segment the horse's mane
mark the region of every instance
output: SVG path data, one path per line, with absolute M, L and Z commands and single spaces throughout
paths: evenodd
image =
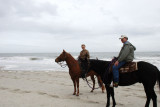
M 104 82 L 104 76 L 105 78 L 107 73 L 108 74 L 108 72 L 106 73 L 107 72 L 105 71 L 109 71 L 107 70 L 110 64 L 110 61 L 99 60 L 95 59 L 91 59 L 89 60 L 90 62 L 90 68 L 88 69 L 93 70 L 100 75 L 101 75 L 102 82 L 103 80 Z
M 89 61 L 95 64 L 100 65 L 105 65 L 109 64 L 110 61 L 99 60 L 95 59 L 90 59 Z
M 90 60 L 91 69 L 95 69 L 96 71 L 96 69 L 101 71 L 101 72 L 105 71 L 105 70 L 108 66 L 110 62 L 110 61 L 99 60 L 95 59 L 90 59 L 89 62 Z
M 67 56 L 74 60 L 76 62 L 78 61 L 70 54 L 71 53 L 66 52 Z

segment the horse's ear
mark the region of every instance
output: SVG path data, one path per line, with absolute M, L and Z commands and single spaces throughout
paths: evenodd
M 64 50 L 63 48 L 63 52 L 67 52 Z

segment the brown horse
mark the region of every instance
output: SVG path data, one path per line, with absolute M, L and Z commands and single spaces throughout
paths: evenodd
M 74 59 L 71 55 L 72 54 L 67 53 L 64 49 L 63 52 L 59 55 L 61 56 L 59 56 L 55 59 L 55 63 L 56 61 L 57 63 L 62 61 L 66 61 L 67 64 L 69 68 L 69 73 L 73 82 L 74 86 L 74 91 L 73 95 L 75 95 L 79 96 L 79 79 L 81 76 L 81 72 L 82 72 L 79 65 L 78 61 Z M 103 94 L 105 89 L 103 83 L 100 76 L 95 72 L 92 70 L 93 71 L 89 71 L 87 74 L 87 76 L 90 76 L 92 81 L 93 81 L 93 87 L 91 91 L 92 93 L 95 88 L 95 82 L 94 75 L 96 75 L 98 80 L 98 82 L 102 89 L 102 92 Z M 77 89 L 76 91 L 76 87 L 77 85 Z M 77 95 L 76 93 L 77 90 Z

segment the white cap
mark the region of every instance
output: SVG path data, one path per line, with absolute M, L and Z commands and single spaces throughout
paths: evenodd
M 120 35 L 122 36 L 118 39 L 128 38 L 127 39 L 129 38 L 125 35 Z

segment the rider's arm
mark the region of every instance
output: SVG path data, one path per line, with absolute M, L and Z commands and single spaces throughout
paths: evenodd
M 86 51 L 86 58 L 89 59 L 90 57 L 89 51 Z

